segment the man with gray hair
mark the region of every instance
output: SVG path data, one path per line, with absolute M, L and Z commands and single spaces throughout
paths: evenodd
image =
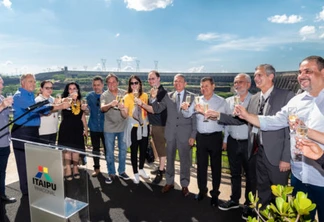
M 248 158 L 251 158 L 251 156 L 256 155 L 256 166 L 257 186 L 258 196 L 263 207 L 266 207 L 274 197 L 271 190 L 271 185 L 275 185 L 279 184 L 283 185 L 287 185 L 290 171 L 290 143 L 289 128 L 287 127 L 273 131 L 262 131 L 256 125 L 249 124 L 248 151 Z M 262 91 L 252 96 L 252 97 L 247 109 L 249 113 L 257 114 L 267 116 L 274 115 L 295 95 L 291 91 L 280 89 L 274 87 L 275 70 L 273 66 L 269 64 L 261 64 L 255 68 L 254 79 L 256 86 Z M 207 117 L 216 117 L 220 123 L 230 125 L 241 125 L 247 122 L 241 120 L 230 115 L 209 110 L 206 114 Z M 251 213 L 250 208 L 245 207 L 243 210 L 242 218 L 246 219 Z
M 43 114 L 47 115 L 52 111 L 61 109 L 65 109 L 71 106 L 69 102 L 64 102 L 60 104 L 53 104 L 46 106 L 40 107 L 30 111 L 28 114 L 24 115 L 29 107 L 35 104 L 35 99 L 34 92 L 36 85 L 36 80 L 34 74 L 23 74 L 20 79 L 21 88 L 19 87 L 13 98 L 14 119 L 17 119 L 11 130 L 13 141 L 13 148 L 19 177 L 20 189 L 23 195 L 28 195 L 27 176 L 26 166 L 25 149 L 25 142 L 16 140 L 13 139 L 17 139 L 35 142 L 40 142 L 39 137 L 40 115 Z
M 196 135 L 196 118 L 191 117 L 187 118 L 183 117 L 180 106 L 186 99 L 186 95 L 191 95 L 185 88 L 187 83 L 183 74 L 178 74 L 174 76 L 174 91 L 166 94 L 160 102 L 157 100 L 157 90 L 151 92 L 151 97 L 155 99 L 151 106 L 150 106 L 139 101 L 138 105 L 142 106 L 144 109 L 152 111 L 155 113 L 160 113 L 166 109 L 167 109 L 167 117 L 165 129 L 165 136 L 167 147 L 167 157 L 166 180 L 166 184 L 162 189 L 162 193 L 166 193 L 173 189 L 174 189 L 175 165 L 176 150 L 178 149 L 180 160 L 180 184 L 182 187 L 182 193 L 184 197 L 189 195 L 188 187 L 190 182 L 190 169 L 191 163 L 190 150 L 194 143 Z
M 223 144 L 223 150 L 227 151 L 231 177 L 231 196 L 229 201 L 219 204 L 218 208 L 226 211 L 232 209 L 239 208 L 239 200 L 241 196 L 242 168 L 243 167 L 245 174 L 246 180 L 245 197 L 245 201 L 244 205 L 248 205 L 248 194 L 250 191 L 255 194 L 256 192 L 256 176 L 255 155 L 252 155 L 250 159 L 248 157 L 248 125 L 246 124 L 237 126 L 233 125 L 229 125 L 225 127 L 225 134 Z M 232 114 L 234 109 L 235 105 L 241 104 L 242 106 L 247 107 L 250 101 L 252 94 L 248 91 L 251 86 L 251 78 L 248 74 L 240 73 L 234 79 L 234 83 L 233 87 L 235 91 L 235 95 L 228 98 L 226 100 L 230 108 L 230 113 L 227 114 Z

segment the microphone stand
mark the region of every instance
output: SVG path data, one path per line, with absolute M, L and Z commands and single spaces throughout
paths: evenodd
M 36 106 L 29 109 L 26 109 L 27 111 L 23 113 L 23 114 L 19 116 L 15 119 L 14 118 L 11 122 L 10 120 L 9 123 L 0 129 L 0 132 L 6 128 L 7 127 L 14 123 L 18 120 L 20 119 L 29 113 L 37 108 L 41 107 L 39 106 L 40 107 Z

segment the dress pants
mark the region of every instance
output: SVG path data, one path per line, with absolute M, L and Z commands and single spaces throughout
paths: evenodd
M 54 134 L 40 135 L 40 141 L 41 143 L 54 145 L 56 144 L 57 134 L 58 133 L 52 133 Z
M 35 142 L 39 142 L 39 126 L 21 126 L 14 124 L 12 130 L 13 146 L 16 162 L 19 178 L 20 188 L 21 192 L 26 195 L 28 194 L 27 177 L 26 167 L 25 148 L 25 142 L 17 141 L 13 139 L 16 138 L 28 141 Z
M 210 162 L 212 174 L 212 180 L 213 190 L 209 191 L 212 197 L 218 197 L 219 193 L 219 189 L 221 180 L 221 169 L 222 147 L 222 132 L 217 132 L 209 134 L 202 134 L 198 132 L 196 137 L 197 147 L 197 173 L 198 187 L 201 192 L 207 192 L 207 172 L 208 168 L 209 158 L 210 156 Z
M 274 195 L 272 195 L 271 186 L 272 185 L 287 185 L 288 183 L 288 179 L 290 172 L 291 171 L 281 172 L 280 173 L 279 166 L 275 166 L 271 164 L 268 160 L 264 151 L 264 148 L 261 144 L 258 149 L 257 156 L 256 170 L 257 176 L 257 183 L 258 197 L 260 198 L 260 202 L 262 205 L 262 207 L 266 207 L 270 202 L 274 200 Z
M 104 147 L 104 154 L 106 157 L 106 150 L 104 134 L 103 132 L 98 132 L 90 131 L 90 135 L 92 146 L 93 148 L 92 153 L 96 155 L 100 155 L 100 140 L 101 140 Z M 98 169 L 100 169 L 100 161 L 99 157 L 93 157 L 94 162 L 94 166 L 93 166 L 95 170 Z
M 7 164 L 10 152 L 10 148 L 9 146 L 7 147 L 0 147 L 0 195 L 5 195 L 5 184 L 6 172 Z
M 167 163 L 165 176 L 166 178 L 166 183 L 169 185 L 174 184 L 175 166 L 175 162 L 176 152 L 177 148 L 178 150 L 180 161 L 180 185 L 183 187 L 188 187 L 188 186 L 190 182 L 190 178 L 191 156 L 191 147 L 188 142 L 189 138 L 189 136 L 188 135 L 188 139 L 186 142 L 181 142 L 179 139 L 175 138 L 172 140 L 167 141 Z
M 227 145 L 227 153 L 230 167 L 231 175 L 231 200 L 235 202 L 235 203 L 239 203 L 239 199 L 241 198 L 242 167 L 243 167 L 246 177 L 245 202 L 245 206 L 249 203 L 248 194 L 249 192 L 256 193 L 256 156 L 252 155 L 250 159 L 248 159 L 248 140 L 237 140 L 230 136 L 228 136 Z

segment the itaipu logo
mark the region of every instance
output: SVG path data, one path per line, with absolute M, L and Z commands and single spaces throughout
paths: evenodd
M 38 171 L 34 178 L 33 177 L 33 182 L 35 189 L 49 194 L 55 195 L 54 191 L 56 191 L 56 185 L 53 181 L 48 172 L 48 168 L 43 166 L 38 166 Z

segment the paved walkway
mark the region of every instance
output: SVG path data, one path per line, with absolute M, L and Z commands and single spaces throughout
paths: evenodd
M 19 180 L 16 165 L 15 159 L 13 151 L 12 151 L 9 157 L 7 169 L 6 180 L 6 185 L 15 182 Z M 228 200 L 230 196 L 231 192 L 230 185 L 230 175 L 223 173 L 222 176 L 220 190 L 221 194 L 220 194 L 219 198 L 223 200 Z M 189 191 L 192 193 L 198 193 L 197 181 L 196 166 L 191 167 L 191 179 L 189 187 Z M 132 168 L 130 160 L 130 153 L 127 153 L 126 166 L 126 172 L 132 179 L 133 175 Z M 176 161 L 176 167 L 175 186 L 177 189 L 181 189 L 179 175 L 179 162 Z M 152 165 L 145 164 L 144 168 L 149 176 L 150 175 L 150 171 L 154 169 L 159 165 L 155 161 Z M 93 159 L 88 157 L 86 166 L 88 170 L 93 170 Z M 100 162 L 101 168 L 101 172 L 107 173 L 106 161 L 102 159 Z M 211 182 L 211 177 L 209 171 L 208 182 L 208 188 L 210 191 L 212 187 Z M 115 159 L 118 160 L 118 152 L 115 152 Z M 166 183 L 164 178 L 160 185 L 162 186 Z M 244 202 L 244 197 L 239 200 L 242 205 Z M 154 175 L 151 175 L 151 180 L 154 180 Z M 242 197 L 244 193 L 244 187 L 242 191 Z M 116 163 L 116 167 L 119 165 Z

